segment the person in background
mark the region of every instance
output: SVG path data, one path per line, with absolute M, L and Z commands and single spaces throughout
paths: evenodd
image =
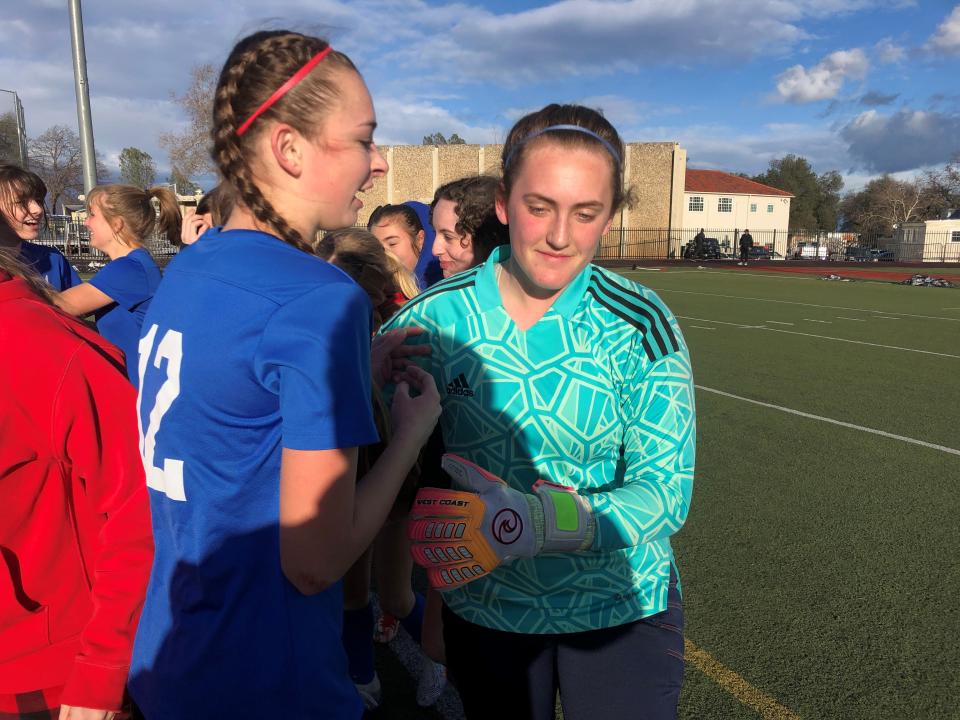
M 497 217 L 494 208 L 495 195 L 499 182 L 496 178 L 485 176 L 472 176 L 450 182 L 437 188 L 430 210 L 430 222 L 436 234 L 433 246 L 433 254 L 438 260 L 445 279 L 483 263 L 494 248 L 509 241 L 507 230 Z
M 42 277 L 57 292 L 80 284 L 81 280 L 76 271 L 61 252 L 55 247 L 34 243 L 46 221 L 45 202 L 47 190 L 44 182 L 38 175 L 11 164 L 0 164 L 0 248 L 7 248 L 17 256 L 31 269 Z
M 149 577 L 153 551 L 148 499 L 137 436 L 136 393 L 124 374 L 122 353 L 92 330 L 51 306 L 48 286 L 6 248 L 0 251 L 0 370 L 0 506 L 0 666 L 0 717 L 28 720 L 109 720 L 121 712 L 135 632 Z
M 747 266 L 751 249 L 754 245 L 753 239 L 748 229 L 745 229 L 739 239 L 740 260 L 737 265 Z
M 421 225 L 424 229 L 425 235 L 417 265 L 414 271 L 418 285 L 422 289 L 427 289 L 442 279 L 443 275 L 439 263 L 432 250 L 435 237 L 435 232 L 430 222 L 430 208 L 427 204 L 416 201 L 407 201 L 402 204 L 410 207 L 417 213 Z
M 367 225 L 368 229 L 379 241 L 384 249 L 392 253 L 405 269 L 413 273 L 416 268 L 424 242 L 425 230 L 416 211 L 407 205 L 385 205 L 377 208 L 371 215 Z
M 192 244 L 210 228 L 222 226 L 231 213 L 234 202 L 232 193 L 228 183 L 221 183 L 204 195 L 198 203 L 196 209 L 188 209 L 183 217 L 181 229 L 180 244 L 184 246 Z
M 702 227 L 694 237 L 694 255 L 696 259 L 704 259 L 705 231 Z
M 138 383 L 138 344 L 143 319 L 161 279 L 161 272 L 145 246 L 148 237 L 158 228 L 172 245 L 180 241 L 181 215 L 175 195 L 166 187 L 157 187 L 146 190 L 131 185 L 113 184 L 94 187 L 86 198 L 88 218 L 85 222 L 90 234 L 91 245 L 108 256 L 111 260 L 87 282 L 62 291 L 54 297 L 54 302 L 67 313 L 81 318 L 93 312 L 99 333 L 124 352 L 129 380 L 137 387 Z M 159 204 L 159 215 L 152 202 Z
M 402 625 L 418 646 L 422 639 L 425 599 L 411 584 L 413 561 L 406 533 L 406 517 L 419 480 L 419 463 L 411 471 L 387 522 L 379 533 L 374 545 L 353 565 L 344 578 L 344 644 L 350 664 L 351 675 L 369 711 L 381 704 L 381 686 L 374 667 L 373 642 L 390 643 Z M 318 255 L 350 275 L 367 293 L 374 307 L 373 330 L 377 330 L 410 298 L 399 289 L 414 286 L 413 276 L 384 250 L 377 238 L 369 232 L 353 228 L 329 232 L 319 244 Z M 446 684 L 445 668 L 424 655 L 421 659 L 416 698 L 419 705 L 425 708 L 437 701 Z M 361 448 L 358 477 L 362 477 L 382 450 L 392 432 L 381 393 L 375 389 L 373 407 L 381 439 L 378 445 Z M 376 574 L 380 613 L 375 625 L 371 596 L 371 563 Z

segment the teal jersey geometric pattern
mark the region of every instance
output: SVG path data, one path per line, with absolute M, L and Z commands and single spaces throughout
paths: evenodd
M 673 554 L 669 539 L 684 524 L 691 500 L 695 455 L 694 388 L 688 352 L 677 321 L 655 293 L 612 272 L 589 264 L 569 285 L 540 320 L 526 331 L 520 331 L 501 305 L 495 266 L 509 257 L 509 246 L 498 247 L 485 264 L 448 278 L 408 302 L 382 330 L 406 326 L 423 327 L 433 352 L 424 366 L 432 373 L 443 398 L 440 424 L 447 451 L 460 455 L 503 478 L 511 487 L 528 494 L 539 477 L 574 488 L 590 505 L 597 523 L 594 545 L 585 552 L 546 554 L 504 563 L 485 577 L 443 594 L 451 610 L 474 624 L 507 631 L 540 634 L 577 632 L 624 624 L 665 610 Z

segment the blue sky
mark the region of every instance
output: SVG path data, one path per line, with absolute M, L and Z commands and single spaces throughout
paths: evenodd
M 960 4 L 898 0 L 708 0 L 424 2 L 420 0 L 209 0 L 201 4 L 192 0 L 87 0 L 83 9 L 96 145 L 114 168 L 120 149 L 131 144 L 151 152 L 164 176 L 169 162 L 157 139 L 161 132 L 179 129 L 186 120 L 170 95 L 184 91 L 192 65 L 209 62 L 219 66 L 237 38 L 262 27 L 286 27 L 323 34 L 353 58 L 369 84 L 378 111 L 380 144 L 417 143 L 429 132 L 458 133 L 469 142 L 499 142 L 519 115 L 550 102 L 579 102 L 603 109 L 627 141 L 677 141 L 688 150 L 688 166 L 760 173 L 771 159 L 791 152 L 807 157 L 818 171 L 839 170 L 852 190 L 883 171 L 908 176 L 947 162 L 960 148 Z M 66 0 L 30 0 L 5 8 L 0 30 L 0 85 L 21 94 L 30 136 L 53 124 L 76 125 Z

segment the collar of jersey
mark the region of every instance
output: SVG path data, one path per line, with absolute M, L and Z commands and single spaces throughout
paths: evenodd
M 483 310 L 502 307 L 502 302 L 496 278 L 496 266 L 506 260 L 511 256 L 510 245 L 503 245 L 494 249 L 478 273 L 476 283 L 478 302 Z M 551 309 L 566 318 L 570 317 L 578 307 L 584 296 L 592 273 L 592 264 L 588 264 L 570 283 L 552 304 Z

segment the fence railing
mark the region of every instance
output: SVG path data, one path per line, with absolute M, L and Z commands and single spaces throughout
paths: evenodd
M 950 231 L 902 238 L 873 234 L 813 231 L 750 230 L 755 246 L 766 248 L 773 259 L 819 259 L 842 260 L 855 255 L 862 260 L 863 254 L 848 252 L 847 248 L 852 247 L 892 251 L 894 260 L 902 262 L 960 263 L 960 232 Z M 597 256 L 601 260 L 663 260 L 684 258 L 684 248 L 691 244 L 701 228 L 623 228 L 617 227 L 603 236 Z M 107 256 L 90 246 L 88 229 L 81 223 L 52 221 L 40 236 L 39 243 L 55 246 L 82 272 L 93 272 L 108 261 Z M 706 238 L 716 240 L 722 257 L 734 257 L 738 251 L 738 242 L 742 229 L 705 229 Z M 161 267 L 165 266 L 176 253 L 178 249 L 161 237 L 154 236 L 147 239 L 146 246 Z

